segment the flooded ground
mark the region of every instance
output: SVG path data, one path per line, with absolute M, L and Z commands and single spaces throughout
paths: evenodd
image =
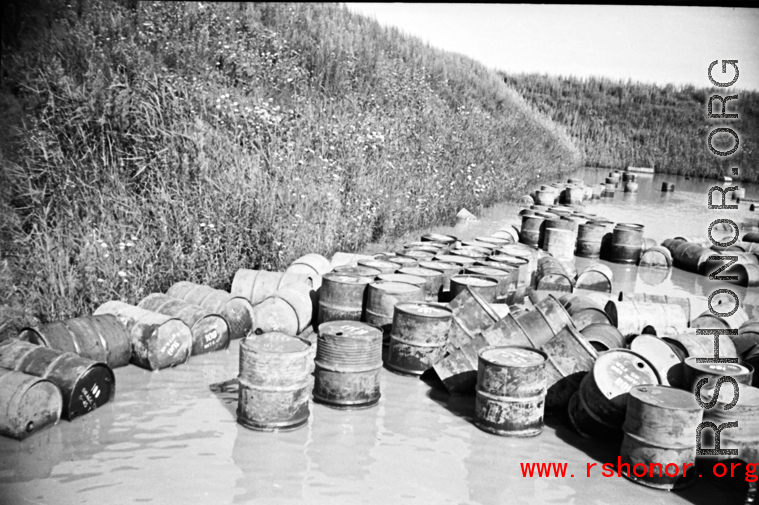
M 73 422 L 63 422 L 22 442 L 0 437 L 0 504 L 116 504 L 139 503 L 172 504 L 317 503 L 340 504 L 572 504 L 742 504 L 743 485 L 738 481 L 701 478 L 692 488 L 676 493 L 653 490 L 617 477 L 603 478 L 597 465 L 586 478 L 586 464 L 616 462 L 619 448 L 583 439 L 559 421 L 550 421 L 540 437 L 518 440 L 486 434 L 473 425 L 474 397 L 454 397 L 417 379 L 398 376 L 383 369 L 381 376 L 382 397 L 377 407 L 358 411 L 339 411 L 312 403 L 309 425 L 295 432 L 271 434 L 251 431 L 236 424 L 236 389 L 232 388 L 208 388 L 237 376 L 239 340 L 226 351 L 195 357 L 185 366 L 153 373 L 131 366 L 115 370 L 118 391 L 114 402 Z M 707 190 L 715 182 L 687 181 L 676 176 L 641 177 L 637 196 L 617 194 L 615 198 L 588 205 L 588 211 L 618 222 L 644 223 L 646 236 L 659 240 L 676 235 L 704 236 L 711 220 L 728 216 L 739 222 L 759 219 L 744 203 L 738 211 L 709 211 L 706 207 Z M 724 284 L 674 269 L 661 276 L 632 267 L 614 266 L 615 289 L 704 296 Z M 480 221 L 431 229 L 465 238 L 483 235 L 518 221 L 516 205 L 504 204 L 488 209 Z M 569 463 L 566 478 L 521 477 L 520 462 Z M 759 302 L 757 292 L 731 286 L 756 318 Z M 585 170 L 578 174 L 590 183 L 602 180 L 608 171 Z M 659 193 L 662 179 L 676 183 L 675 194 Z M 748 196 L 759 196 L 759 187 L 748 187 Z

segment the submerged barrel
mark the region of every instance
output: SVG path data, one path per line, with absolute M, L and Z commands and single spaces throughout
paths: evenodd
M 328 321 L 341 320 L 347 320 L 360 321 L 363 313 L 366 288 L 373 281 L 373 277 L 361 277 L 331 272 L 323 275 L 319 299 L 319 311 L 317 321 L 318 325 Z
M 633 386 L 645 384 L 659 385 L 659 379 L 653 367 L 644 358 L 629 350 L 618 349 L 605 352 L 599 355 L 591 371 L 583 378 L 579 390 L 571 398 L 568 410 L 571 423 L 578 433 L 589 438 L 615 439 L 620 437 L 627 409 L 628 393 Z
M 377 404 L 381 396 L 379 375 L 382 365 L 382 331 L 376 327 L 356 321 L 330 321 L 319 326 L 315 363 L 313 397 L 316 402 L 338 409 L 352 409 L 367 408 Z
M 608 293 L 612 292 L 613 276 L 612 270 L 607 266 L 600 263 L 596 263 L 585 268 L 578 276 L 575 285 L 575 289 L 584 289 Z
M 58 422 L 62 413 L 63 401 L 61 393 L 57 386 L 48 380 L 0 366 L 0 435 L 22 440 L 39 431 Z
M 542 432 L 546 390 L 546 380 L 545 365 L 547 357 L 544 352 L 526 347 L 511 346 L 487 347 L 479 352 L 475 409 L 475 424 L 484 431 L 502 436 L 525 437 L 537 436 Z
M 385 281 L 375 281 L 367 286 L 367 299 L 362 321 L 378 327 L 382 329 L 385 337 L 389 337 L 394 315 L 394 306 L 401 302 L 412 301 L 424 301 L 424 294 L 422 288 L 416 285 L 406 283 Z
M 575 251 L 575 255 L 579 257 L 595 259 L 599 259 L 601 255 L 601 249 L 603 237 L 606 233 L 606 228 L 598 223 L 591 221 L 579 225 Z
M 14 339 L 0 343 L 0 367 L 21 372 L 51 381 L 60 389 L 63 401 L 62 417 L 70 421 L 102 406 L 111 400 L 115 392 L 115 378 L 111 369 L 104 363 L 91 360 L 72 353 L 66 353 Z
M 627 224 L 621 223 L 616 225 L 612 234 L 611 244 L 608 261 L 616 263 L 637 265 L 643 248 L 643 226 L 635 224 Z
M 157 370 L 182 364 L 189 360 L 193 346 L 193 336 L 189 327 L 177 318 L 161 314 L 118 301 L 109 301 L 97 308 L 94 315 L 111 314 L 117 317 L 129 332 L 132 350 L 131 363 L 149 370 Z
M 567 326 L 540 348 L 549 357 L 546 363 L 547 391 L 545 410 L 547 414 L 556 414 L 566 412 L 571 396 L 576 392 L 585 374 L 592 368 L 598 353 L 573 326 Z
M 219 315 L 213 314 L 199 306 L 190 304 L 180 299 L 171 297 L 160 293 L 152 293 L 139 302 L 138 307 L 179 319 L 189 327 L 193 336 L 192 355 L 197 355 L 216 351 L 220 349 L 226 349 L 229 345 L 229 332 L 227 322 Z
M 671 268 L 673 259 L 671 253 L 667 248 L 660 246 L 654 246 L 645 250 L 641 255 L 639 262 L 639 266 L 644 267 L 659 268 L 666 269 Z
M 394 315 L 386 364 L 387 368 L 395 372 L 410 375 L 420 375 L 441 359 L 444 355 L 453 316 L 453 312 L 449 309 L 435 305 L 413 302 L 396 304 L 394 311 Z
M 252 328 L 252 315 L 253 307 L 247 299 L 238 296 L 234 296 L 229 293 L 206 286 L 184 281 L 180 281 L 171 286 L 166 293 L 169 296 L 181 299 L 191 304 L 200 306 L 213 313 L 220 314 L 228 323 L 231 339 L 244 338 Z
M 44 346 L 63 352 L 71 352 L 89 359 L 106 363 L 111 368 L 126 366 L 129 362 L 132 354 L 130 338 L 126 328 L 115 315 L 106 314 L 102 315 L 85 316 L 54 322 L 33 328 L 23 328 L 19 334 L 18 339 Z
M 621 471 L 623 476 L 639 484 L 658 489 L 670 490 L 683 488 L 693 483 L 696 477 L 695 461 L 696 453 L 696 440 L 695 435 L 705 413 L 690 391 L 684 391 L 665 386 L 651 385 L 637 385 L 630 390 L 623 429 L 624 437 L 620 451 L 621 465 L 629 464 L 630 470 Z M 688 470 L 679 471 L 689 464 Z
M 245 298 L 254 306 L 260 303 L 280 289 L 290 285 L 300 285 L 299 289 L 303 289 L 307 292 L 311 290 L 313 285 L 312 277 L 301 273 L 287 272 L 273 272 L 262 270 L 240 269 L 234 275 L 230 291 L 231 296 L 239 296 Z
M 566 269 L 564 264 L 551 257 L 546 257 L 538 260 L 538 268 L 536 276 L 536 286 L 538 290 L 553 291 L 564 291 L 569 292 L 573 291 L 575 284 L 575 279 Z
M 309 359 L 311 355 L 311 344 L 305 340 L 278 332 L 272 332 L 259 335 L 250 335 L 240 343 L 237 422 L 247 428 L 259 431 L 289 431 L 302 427 L 307 423 L 310 414 L 308 392 L 309 384 Z

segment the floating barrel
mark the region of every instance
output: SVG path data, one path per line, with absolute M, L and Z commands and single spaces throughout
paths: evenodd
M 58 422 L 60 418 L 63 404 L 63 399 L 60 391 L 57 386 L 50 381 L 42 378 L 0 366 L 0 435 L 22 440 L 35 433 Z
M 309 253 L 297 259 L 290 264 L 286 270 L 286 273 L 292 273 L 305 275 L 312 279 L 314 289 L 318 289 L 320 285 L 320 277 L 331 270 L 330 262 L 324 256 L 313 253 Z
M 521 226 L 519 242 L 528 246 L 536 248 L 538 247 L 541 234 L 540 230 L 542 224 L 545 219 L 544 217 L 536 215 L 528 216 L 530 215 L 522 216 L 522 226 Z
M 686 329 L 688 325 L 688 318 L 682 305 L 667 303 L 631 302 L 621 302 L 610 300 L 605 307 L 605 311 L 609 316 L 612 324 L 617 327 L 624 336 L 637 335 L 642 333 L 647 326 L 651 326 L 659 335 L 666 334 Z
M 575 289 L 586 289 L 608 293 L 612 293 L 613 274 L 610 268 L 603 264 L 597 263 L 586 267 L 578 276 L 575 285 Z
M 48 380 L 60 389 L 63 401 L 62 417 L 70 421 L 103 405 L 112 399 L 115 392 L 115 378 L 111 369 L 104 363 L 91 360 L 72 353 L 66 353 L 14 339 L 10 339 L 0 343 L 0 367 L 21 372 Z
M 371 256 L 359 254 L 342 252 L 335 252 L 330 260 L 330 266 L 332 270 L 340 266 L 350 265 L 354 266 L 361 260 L 370 260 L 374 258 Z M 285 287 L 283 285 L 277 287 Z
M 490 304 L 477 290 L 467 286 L 450 302 L 449 306 L 453 314 L 453 319 L 449 335 L 449 342 L 455 347 L 464 345 L 474 338 L 476 334 L 488 327 L 500 319 L 492 308 Z
M 475 291 L 488 302 L 495 302 L 497 295 L 499 282 L 498 279 L 479 275 L 456 275 L 451 278 L 451 297 L 452 299 L 459 295 L 467 287 Z
M 403 374 L 420 375 L 438 361 L 443 358 L 454 313 L 449 309 L 429 304 L 411 302 L 413 303 L 401 303 L 395 306 L 393 322 L 390 337 L 386 366 L 391 370 Z
M 230 293 L 233 296 L 239 296 L 246 299 L 253 305 L 257 305 L 283 287 L 290 285 L 301 285 L 301 288 L 308 292 L 312 289 L 313 283 L 311 278 L 307 275 L 290 272 L 273 272 L 261 270 L 239 269 L 235 274 L 232 283 Z
M 616 225 L 613 232 L 609 254 L 609 261 L 616 263 L 629 264 L 637 265 L 639 261 L 642 250 L 643 235 L 642 237 L 643 225 L 626 224 L 622 223 Z
M 694 436 L 703 417 L 704 411 L 695 400 L 692 393 L 664 386 L 652 385 L 637 385 L 630 390 L 625 420 L 623 426 L 624 437 L 620 451 L 621 465 L 628 464 L 630 469 L 621 472 L 623 476 L 635 482 L 649 487 L 668 490 L 681 489 L 694 482 L 696 475 L 695 463 L 696 451 L 696 440 Z M 684 470 L 684 477 L 679 470 L 689 464 L 690 471 Z M 642 465 L 643 471 L 638 470 Z
M 400 250 L 395 252 L 396 257 L 404 257 L 413 259 L 417 262 L 423 260 L 429 260 L 434 257 L 437 252 L 431 252 L 420 250 L 412 249 L 407 250 Z
M 443 244 L 449 248 L 458 240 L 456 237 L 448 235 L 433 233 L 429 234 L 421 235 L 421 241 L 428 242 L 434 242 Z
M 94 315 L 105 314 L 111 314 L 117 317 L 129 332 L 132 350 L 131 362 L 136 365 L 149 370 L 156 370 L 182 364 L 189 360 L 193 346 L 193 337 L 190 328 L 179 319 L 154 312 L 118 301 L 109 301 L 97 308 Z
M 394 306 L 400 302 L 411 301 L 424 301 L 424 294 L 422 288 L 416 285 L 406 283 L 385 281 L 376 281 L 368 285 L 367 292 L 366 305 L 363 317 L 363 322 L 382 328 L 385 336 L 389 336 L 394 314 Z
M 399 274 L 403 274 L 421 278 L 425 281 L 422 286 L 426 300 L 437 302 L 442 294 L 444 277 L 440 271 L 419 267 L 404 267 L 399 270 Z M 384 279 L 388 281 L 392 279 Z
M 21 340 L 48 347 L 63 352 L 72 352 L 80 356 L 96 361 L 104 362 L 111 368 L 126 366 L 129 362 L 132 354 L 130 338 L 125 326 L 114 315 L 104 314 L 105 315 L 85 316 L 46 324 L 40 327 L 22 329 L 17 338 Z
M 503 436 L 525 437 L 536 436 L 542 432 L 546 390 L 546 374 L 545 370 L 546 354 L 539 350 L 515 346 L 487 347 L 479 352 L 475 412 L 475 422 L 478 427 L 487 432 Z
M 584 183 L 583 179 L 579 178 L 569 178 L 567 181 L 567 183 L 572 184 L 583 185 Z
M 257 335 L 251 334 L 240 343 L 239 372 L 239 393 L 237 415 L 237 422 L 247 428 L 260 431 L 289 431 L 302 427 L 307 423 L 310 414 L 308 392 L 309 384 L 309 361 L 312 355 L 310 342 L 278 332 Z
M 733 401 L 733 388 L 722 386 L 716 406 L 704 412 L 704 421 L 708 421 L 718 426 L 724 423 L 737 422 L 737 427 L 725 429 L 720 433 L 720 449 L 738 449 L 738 454 L 737 458 L 745 462 L 756 463 L 759 459 L 759 389 L 739 382 L 738 387 L 739 401 L 729 411 L 724 408 Z M 713 430 L 705 429 L 702 433 L 702 449 L 715 447 L 714 442 Z M 707 460 L 714 461 L 723 460 L 736 457 L 727 455 L 709 456 Z M 710 396 L 705 400 L 711 400 Z
M 316 350 L 313 396 L 315 401 L 337 409 L 354 409 L 371 407 L 377 404 L 380 398 L 380 370 L 382 366 L 382 331 L 370 325 L 356 321 L 330 321 L 319 326 Z
M 279 290 L 274 294 L 253 308 L 252 318 L 253 322 L 251 332 L 257 334 L 279 332 L 294 336 L 305 330 L 311 322 L 313 306 L 310 297 L 304 292 L 288 286 Z
M 608 316 L 601 306 L 593 300 L 585 296 L 573 296 L 570 300 L 563 304 L 565 308 L 571 317 L 575 327 L 581 331 L 588 326 L 595 324 L 603 324 L 610 325 L 610 320 Z
M 663 182 L 661 187 L 661 191 L 664 192 L 673 192 L 675 188 L 674 184 L 672 183 L 667 182 Z
M 516 288 L 516 285 L 518 277 L 518 269 L 504 269 L 478 265 L 465 268 L 464 274 L 477 275 L 491 278 L 497 280 L 496 298 L 506 297 L 508 295 L 510 287 Z
M 538 270 L 536 276 L 536 286 L 538 290 L 557 291 L 562 291 L 571 292 L 574 288 L 575 283 L 574 279 L 567 271 L 563 264 L 559 262 L 555 259 L 550 257 L 539 259 L 538 266 Z
M 702 386 L 702 390 L 710 391 L 714 389 L 719 378 L 725 376 L 731 376 L 736 382 L 748 385 L 752 384 L 754 370 L 753 366 L 745 362 L 733 363 L 698 363 L 696 357 L 687 357 L 683 363 L 683 377 L 682 388 L 687 391 L 694 392 L 697 384 L 700 380 L 705 378 L 709 381 Z
M 680 387 L 682 380 L 682 360 L 679 354 L 668 342 L 658 337 L 644 334 L 636 337 L 630 342 L 630 349 L 643 357 L 649 361 L 656 371 L 660 379 L 661 385 Z
M 442 290 L 446 291 L 450 290 L 450 280 L 453 275 L 457 275 L 462 271 L 462 267 L 458 264 L 441 261 L 420 261 L 418 267 L 439 272 L 442 274 Z
M 543 249 L 557 259 L 563 259 L 572 260 L 574 255 L 575 243 L 575 234 L 570 230 L 564 229 L 546 228 Z
M 672 256 L 670 252 L 667 248 L 660 246 L 654 246 L 645 250 L 641 255 L 639 263 L 639 266 L 644 267 L 660 268 L 667 269 L 672 267 Z
M 478 260 L 474 258 L 467 257 L 458 255 L 447 254 L 445 255 L 438 255 L 432 260 L 446 263 L 450 263 L 458 265 L 462 268 L 468 266 L 474 265 Z
M 319 312 L 316 324 L 320 325 L 325 322 L 337 320 L 344 321 L 348 320 L 360 321 L 363 313 L 366 288 L 370 283 L 374 281 L 373 277 L 361 277 L 331 272 L 323 275 L 319 299 Z
M 229 345 L 229 332 L 227 322 L 219 315 L 213 314 L 199 306 L 190 304 L 180 299 L 171 297 L 160 293 L 153 293 L 141 300 L 138 307 L 179 319 L 191 330 L 193 341 L 191 355 L 197 355 L 216 351 L 220 349 L 226 349 Z
M 580 330 L 583 337 L 599 352 L 622 348 L 625 348 L 625 339 L 616 327 L 606 323 L 594 323 L 585 327 Z
M 176 283 L 170 287 L 166 294 L 169 296 L 181 299 L 191 304 L 200 306 L 213 313 L 219 314 L 228 322 L 231 339 L 244 338 L 252 328 L 252 312 L 253 308 L 249 301 L 243 297 L 233 296 L 229 293 L 202 285 L 182 281 Z
M 579 225 L 575 251 L 575 255 L 581 257 L 595 259 L 600 259 L 602 240 L 606 232 L 605 227 L 596 222 L 591 221 L 584 224 Z
M 384 260 L 373 259 L 369 260 L 359 260 L 358 265 L 376 270 L 380 272 L 380 274 L 389 273 L 395 273 L 399 269 L 399 265 L 396 263 Z
M 546 364 L 547 385 L 546 408 L 547 413 L 562 413 L 566 411 L 571 396 L 576 392 L 583 377 L 592 367 L 594 362 L 598 355 L 595 349 L 571 326 L 567 326 L 540 348 L 548 357 Z
M 618 349 L 605 352 L 599 355 L 591 371 L 583 378 L 578 392 L 573 395 L 568 410 L 570 419 L 575 429 L 583 436 L 608 439 L 614 439 L 620 437 L 627 407 L 628 393 L 633 386 L 644 384 L 659 385 L 659 379 L 652 365 L 639 355 L 629 350 Z
M 719 254 L 697 243 L 684 242 L 677 246 L 672 254 L 675 266 L 681 269 L 694 273 L 699 273 L 700 265 L 710 256 Z

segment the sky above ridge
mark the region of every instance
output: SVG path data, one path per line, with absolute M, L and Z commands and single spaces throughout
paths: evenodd
M 713 60 L 737 60 L 740 74 L 734 88 L 759 90 L 759 9 L 706 7 L 576 5 L 492 4 L 347 3 L 349 10 L 374 18 L 383 25 L 399 27 L 405 33 L 416 36 L 436 47 L 469 56 L 494 69 L 515 73 L 545 73 L 553 75 L 598 76 L 660 84 L 692 84 L 697 87 L 711 87 L 706 71 Z M 719 63 L 711 73 L 716 80 L 726 82 L 734 76 L 728 64 L 728 74 L 722 74 Z

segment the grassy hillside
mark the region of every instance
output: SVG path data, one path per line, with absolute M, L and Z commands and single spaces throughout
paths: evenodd
M 759 181 L 759 93 L 730 89 L 660 86 L 630 82 L 619 82 L 601 78 L 580 79 L 532 74 L 502 75 L 506 82 L 539 110 L 567 128 L 573 139 L 583 152 L 585 163 L 591 166 L 622 168 L 630 165 L 655 167 L 660 172 L 708 177 L 732 175 L 731 168 L 737 166 L 742 180 Z M 739 134 L 740 148 L 733 156 L 721 158 L 711 154 L 706 143 L 709 133 L 718 126 L 729 126 Z M 728 101 L 728 113 L 739 113 L 739 119 L 706 119 L 708 98 L 714 94 L 724 96 L 738 94 L 738 100 Z M 713 147 L 723 150 L 729 150 L 734 142 L 726 133 L 713 138 Z M 715 102 L 715 113 L 720 111 L 719 102 Z M 704 81 L 708 83 L 705 68 Z
M 373 239 L 452 219 L 461 206 L 472 209 L 523 193 L 530 179 L 572 169 L 579 163 L 579 153 L 562 129 L 536 112 L 496 74 L 467 58 L 442 52 L 335 5 L 147 2 L 92 0 L 71 3 L 19 0 L 3 4 L 2 81 L 0 104 L 8 122 L 1 147 L 3 205 L 0 304 L 25 307 L 43 320 L 85 313 L 111 298 L 134 302 L 183 278 L 225 288 L 238 267 L 278 269 L 304 253 L 356 249 Z

